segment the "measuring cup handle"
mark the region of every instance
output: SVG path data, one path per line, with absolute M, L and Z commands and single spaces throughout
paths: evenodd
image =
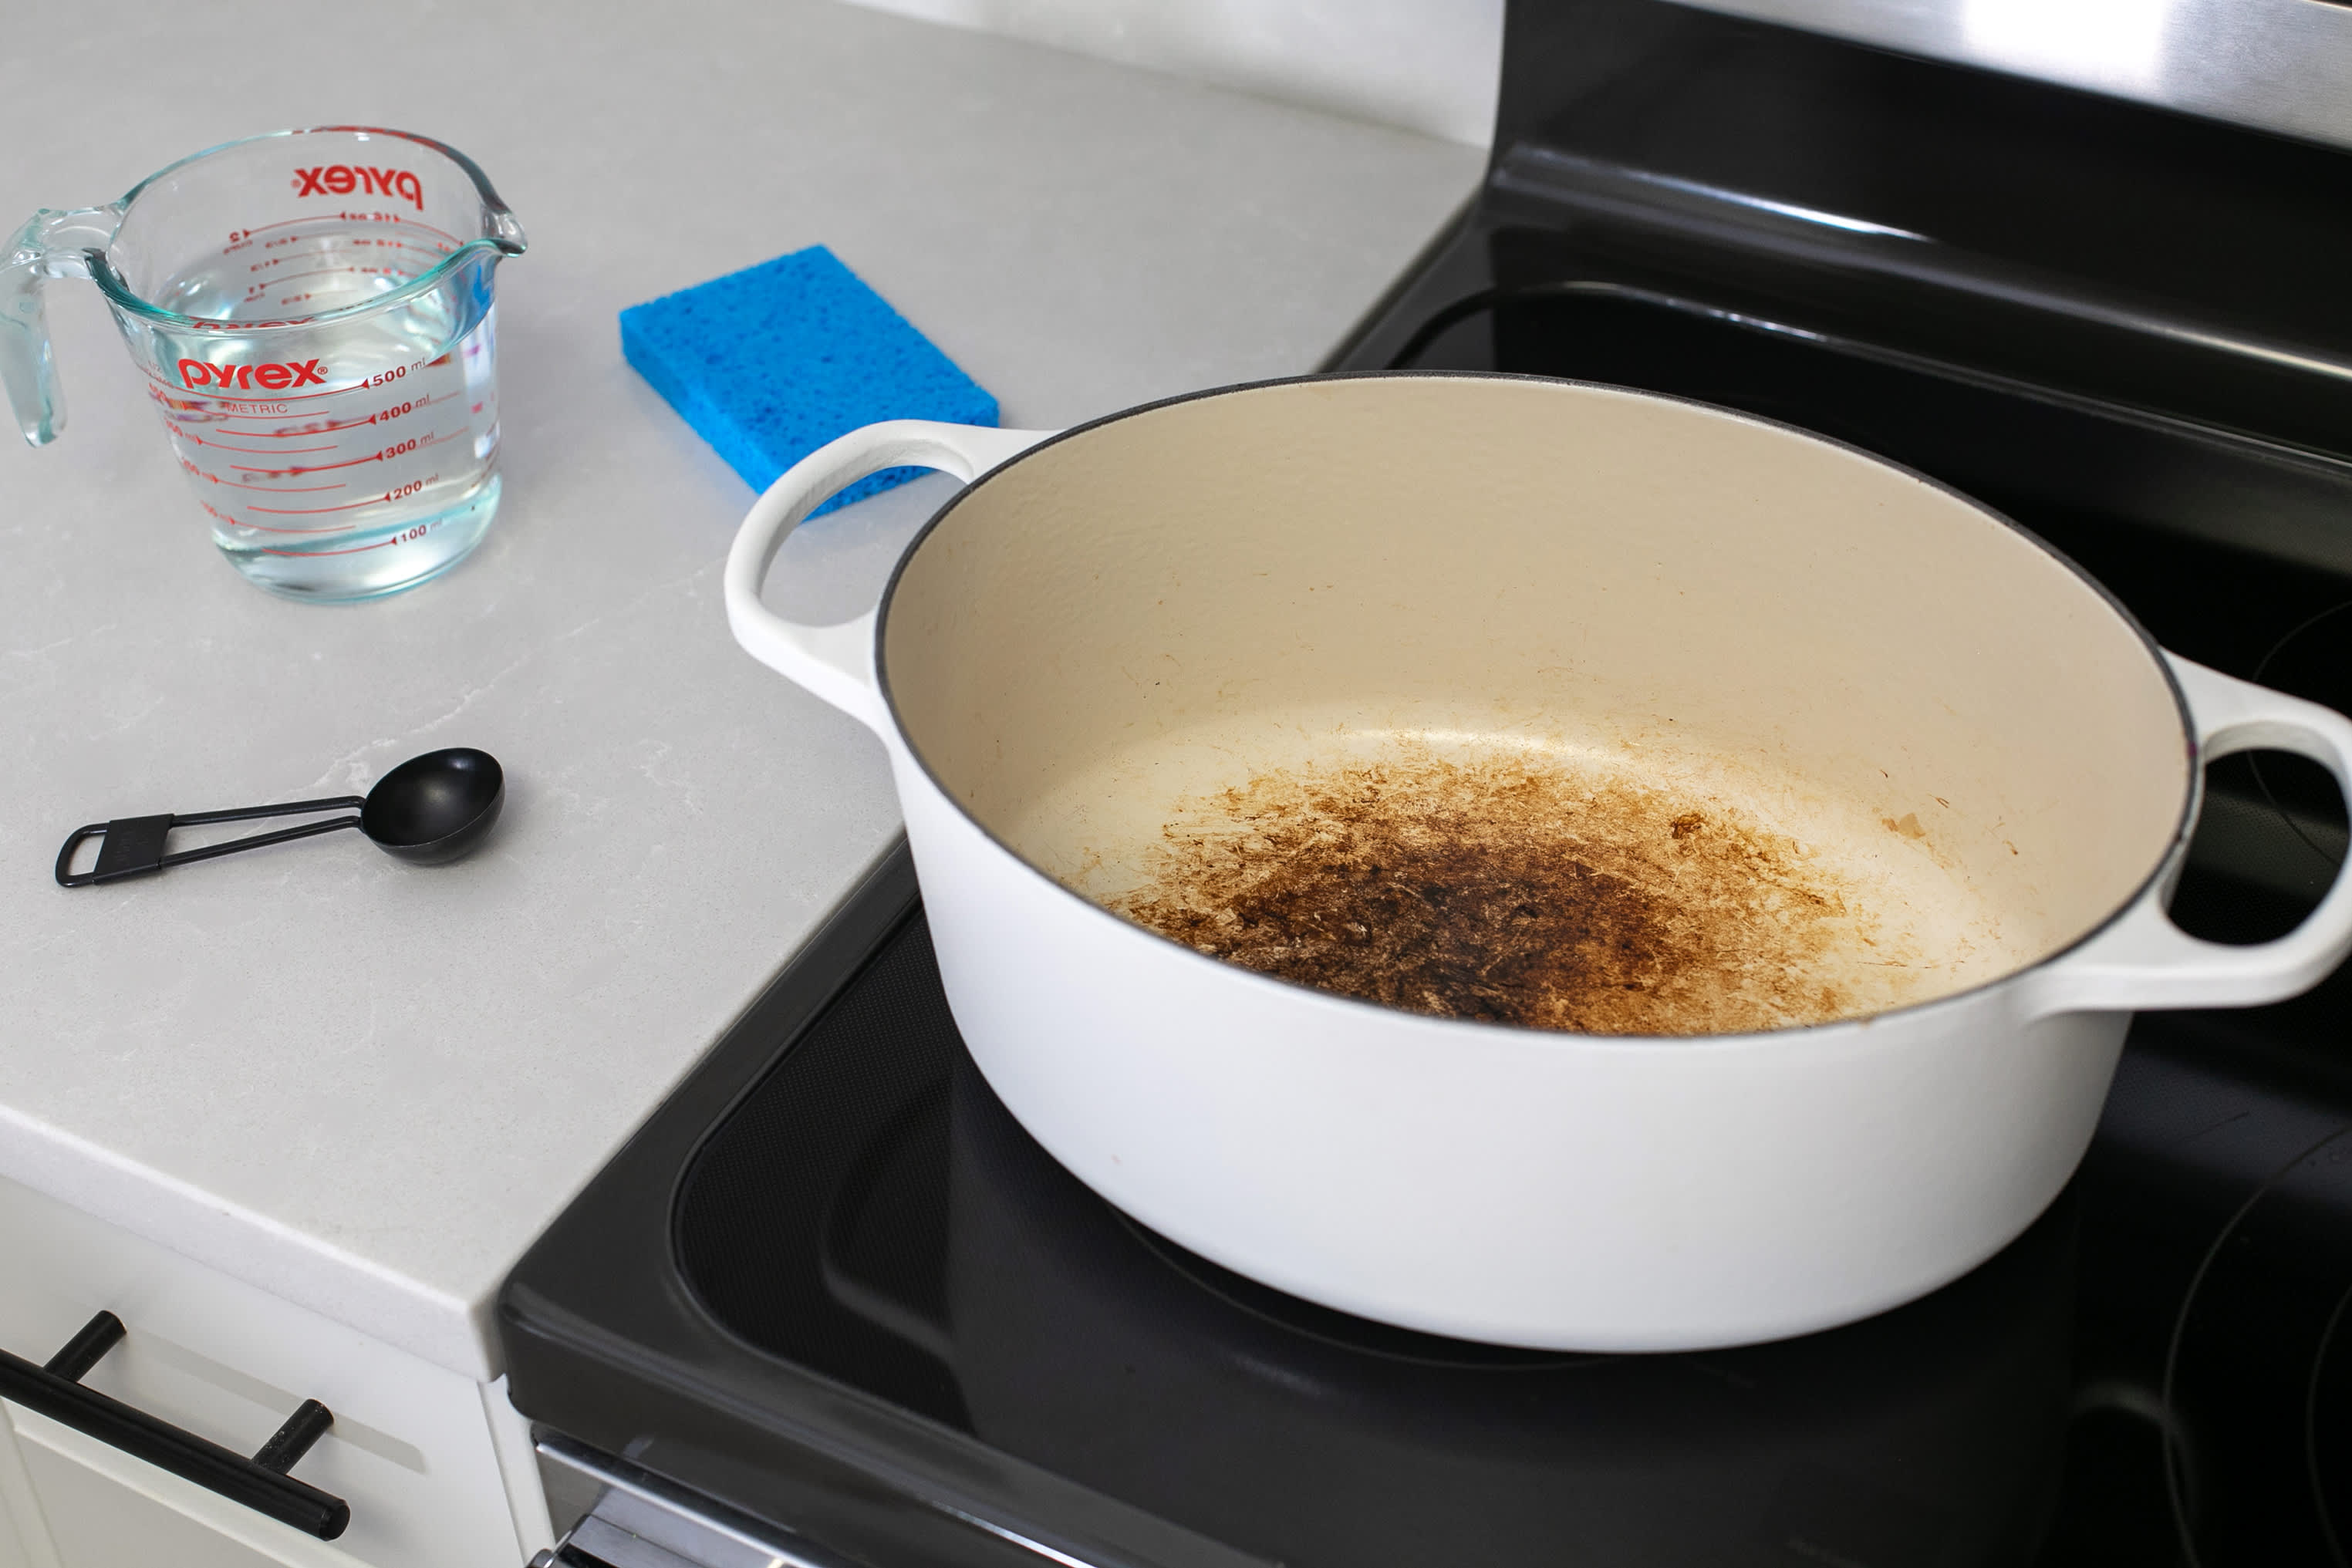
M 0 258 L 0 378 L 17 424 L 27 444 L 37 446 L 52 441 L 64 425 L 65 413 L 62 392 L 56 380 L 41 286 L 45 278 L 46 248 L 40 241 L 45 221 L 51 214 L 37 213 L 12 237 L 7 254 Z
M 64 399 L 55 371 L 41 287 L 48 277 L 89 277 L 89 253 L 110 243 L 122 214 L 119 205 L 68 211 L 40 209 L 17 230 L 0 255 L 0 381 L 26 444 L 38 446 L 54 440 L 65 423 Z

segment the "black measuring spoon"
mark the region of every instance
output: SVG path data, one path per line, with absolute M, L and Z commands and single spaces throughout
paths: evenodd
M 470 851 L 494 825 L 503 803 L 503 769 L 488 753 L 470 747 L 450 747 L 413 758 L 384 774 L 364 797 L 344 797 L 191 814 L 138 817 L 84 826 L 68 836 L 57 861 L 56 877 L 60 886 L 74 887 L 152 873 L 172 866 L 353 827 L 389 853 L 415 863 L 432 864 L 455 860 Z M 353 808 L 358 814 L 293 827 L 219 844 L 171 853 L 163 852 L 172 828 Z M 94 867 L 85 873 L 70 873 L 69 866 L 79 845 L 92 837 L 102 838 Z

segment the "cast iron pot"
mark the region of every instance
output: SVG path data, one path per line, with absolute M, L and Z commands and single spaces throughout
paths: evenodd
M 1438 1334 L 1543 1349 L 1674 1350 L 1767 1341 L 1853 1321 L 1932 1291 L 1996 1253 L 2050 1204 L 2086 1149 L 2134 1009 L 2258 1005 L 2310 988 L 2352 948 L 2352 885 L 2340 878 L 2296 932 L 2252 947 L 2195 940 L 2167 917 L 2210 758 L 2258 747 L 2301 752 L 2347 781 L 2352 726 L 2336 713 L 2171 657 L 2063 556 L 1970 499 L 1863 452 L 1743 414 L 1623 389 L 1528 378 L 1421 374 L 1319 378 L 1228 389 L 1140 408 L 1058 434 L 897 422 L 855 431 L 793 466 L 746 517 L 726 568 L 730 624 L 747 651 L 871 728 L 887 749 L 952 1013 L 988 1083 L 1041 1145 L 1100 1195 L 1183 1247 L 1258 1281 L 1341 1311 Z M 1909 954 L 1932 978 L 1908 1004 L 1803 1027 L 1683 1036 L 1582 1034 L 1423 1014 L 1279 979 L 1204 954 L 1114 912 L 1102 892 L 1164 851 L 1172 806 L 1294 766 L 1363 759 L 1365 747 L 1529 748 L 1764 802 L 1871 874 L 1932 871 L 1979 913 L 1966 936 Z M 796 625 L 761 604 L 761 583 L 787 534 L 829 495 L 869 473 L 914 464 L 971 480 L 909 546 L 875 612 L 843 626 Z

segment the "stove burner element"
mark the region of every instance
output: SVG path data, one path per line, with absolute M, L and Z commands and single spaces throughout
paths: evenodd
M 2313 614 L 2282 636 L 2256 664 L 2250 678 L 2342 711 L 2352 711 L 2352 620 L 2345 619 L 2352 600 Z M 2284 805 L 2259 754 L 2249 754 L 2247 766 L 2264 800 L 2330 873 L 2345 859 L 2344 806 L 2329 780 L 2315 780 L 2288 759 L 2287 766 L 2297 777 L 2289 788 L 2303 810 Z M 2276 773 L 2280 764 L 2275 758 L 2270 767 Z
M 2271 1522 L 2274 1531 L 2305 1510 L 2294 1509 L 2293 1485 L 2305 1484 L 2308 1528 L 2337 1565 L 2345 1561 L 2334 1517 L 2340 1502 L 2352 1500 L 2338 1466 L 2333 1485 L 2318 1453 L 2321 1428 L 2352 1427 L 2352 1405 L 2325 1400 L 2330 1351 L 2347 1302 L 2352 1302 L 2352 1249 L 2340 1233 L 2314 1239 L 2307 1217 L 2281 1215 L 2284 1235 L 2262 1235 L 2250 1223 L 2269 1199 L 2293 1196 L 2288 1184 L 2301 1173 L 2333 1178 L 2302 1197 L 2327 1204 L 2336 1218 L 2352 1197 L 2352 1147 L 2320 1167 L 2312 1164 L 2352 1132 L 2352 1122 L 2338 1125 L 2278 1166 L 2244 1198 L 2204 1249 L 2175 1319 L 2164 1360 L 2160 1408 L 2166 1413 L 2165 1490 L 2188 1568 L 2202 1568 L 2195 1504 L 2212 1493 L 2193 1473 L 2201 1465 L 2181 1436 L 2196 1416 L 2182 1406 L 2184 1351 L 2201 1300 L 2232 1336 L 2253 1332 L 2273 1353 L 2259 1359 L 2263 1375 L 2250 1379 L 2240 1365 L 2244 1346 L 2227 1342 L 2215 1353 L 2231 1364 L 2213 1379 L 2232 1385 L 2236 1403 L 2253 1407 L 2254 1421 L 2231 1421 L 2229 1447 L 2242 1452 L 2258 1442 L 2267 1454 L 2300 1448 L 2301 1465 L 2273 1465 L 2263 1493 L 2279 1513 Z M 2216 1312 L 2209 1284 L 2226 1258 L 2242 1270 L 2274 1270 L 2281 1262 L 2260 1255 L 2270 1248 L 2290 1252 L 2291 1295 L 2265 1292 L 2258 1324 L 2235 1315 L 2225 1299 Z M 2302 1340 L 2295 1329 L 2337 1278 L 2344 1281 L 2311 1341 Z M 2295 1365 L 2294 1345 L 2311 1343 L 2307 1372 Z M 2221 1444 L 2215 1442 L 2201 1464 L 2219 1461 Z M 2279 1310 L 2293 1301 L 2304 1309 L 2291 1315 Z

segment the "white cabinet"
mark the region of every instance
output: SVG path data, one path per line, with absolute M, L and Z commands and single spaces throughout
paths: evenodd
M 9 1421 L 0 1414 L 0 1568 L 57 1568 L 45 1529 L 41 1527 Z
M 550 1535 L 526 1429 L 496 1385 L 486 1387 L 90 1218 L 15 1183 L 0 1183 L 0 1347 L 36 1364 L 47 1360 L 101 1309 L 121 1318 L 127 1333 L 80 1381 L 147 1414 L 238 1452 L 252 1454 L 307 1397 L 325 1403 L 334 1422 L 290 1473 L 349 1503 L 351 1525 L 334 1542 L 322 1542 L 32 1410 L 0 1402 L 0 1568 L 135 1568 L 144 1562 L 215 1568 L 518 1568 Z
M 15 1431 L 24 1468 L 41 1513 L 58 1568 L 136 1568 L 149 1564 L 184 1568 L 362 1568 L 357 1559 L 30 1411 L 0 1404 Z

